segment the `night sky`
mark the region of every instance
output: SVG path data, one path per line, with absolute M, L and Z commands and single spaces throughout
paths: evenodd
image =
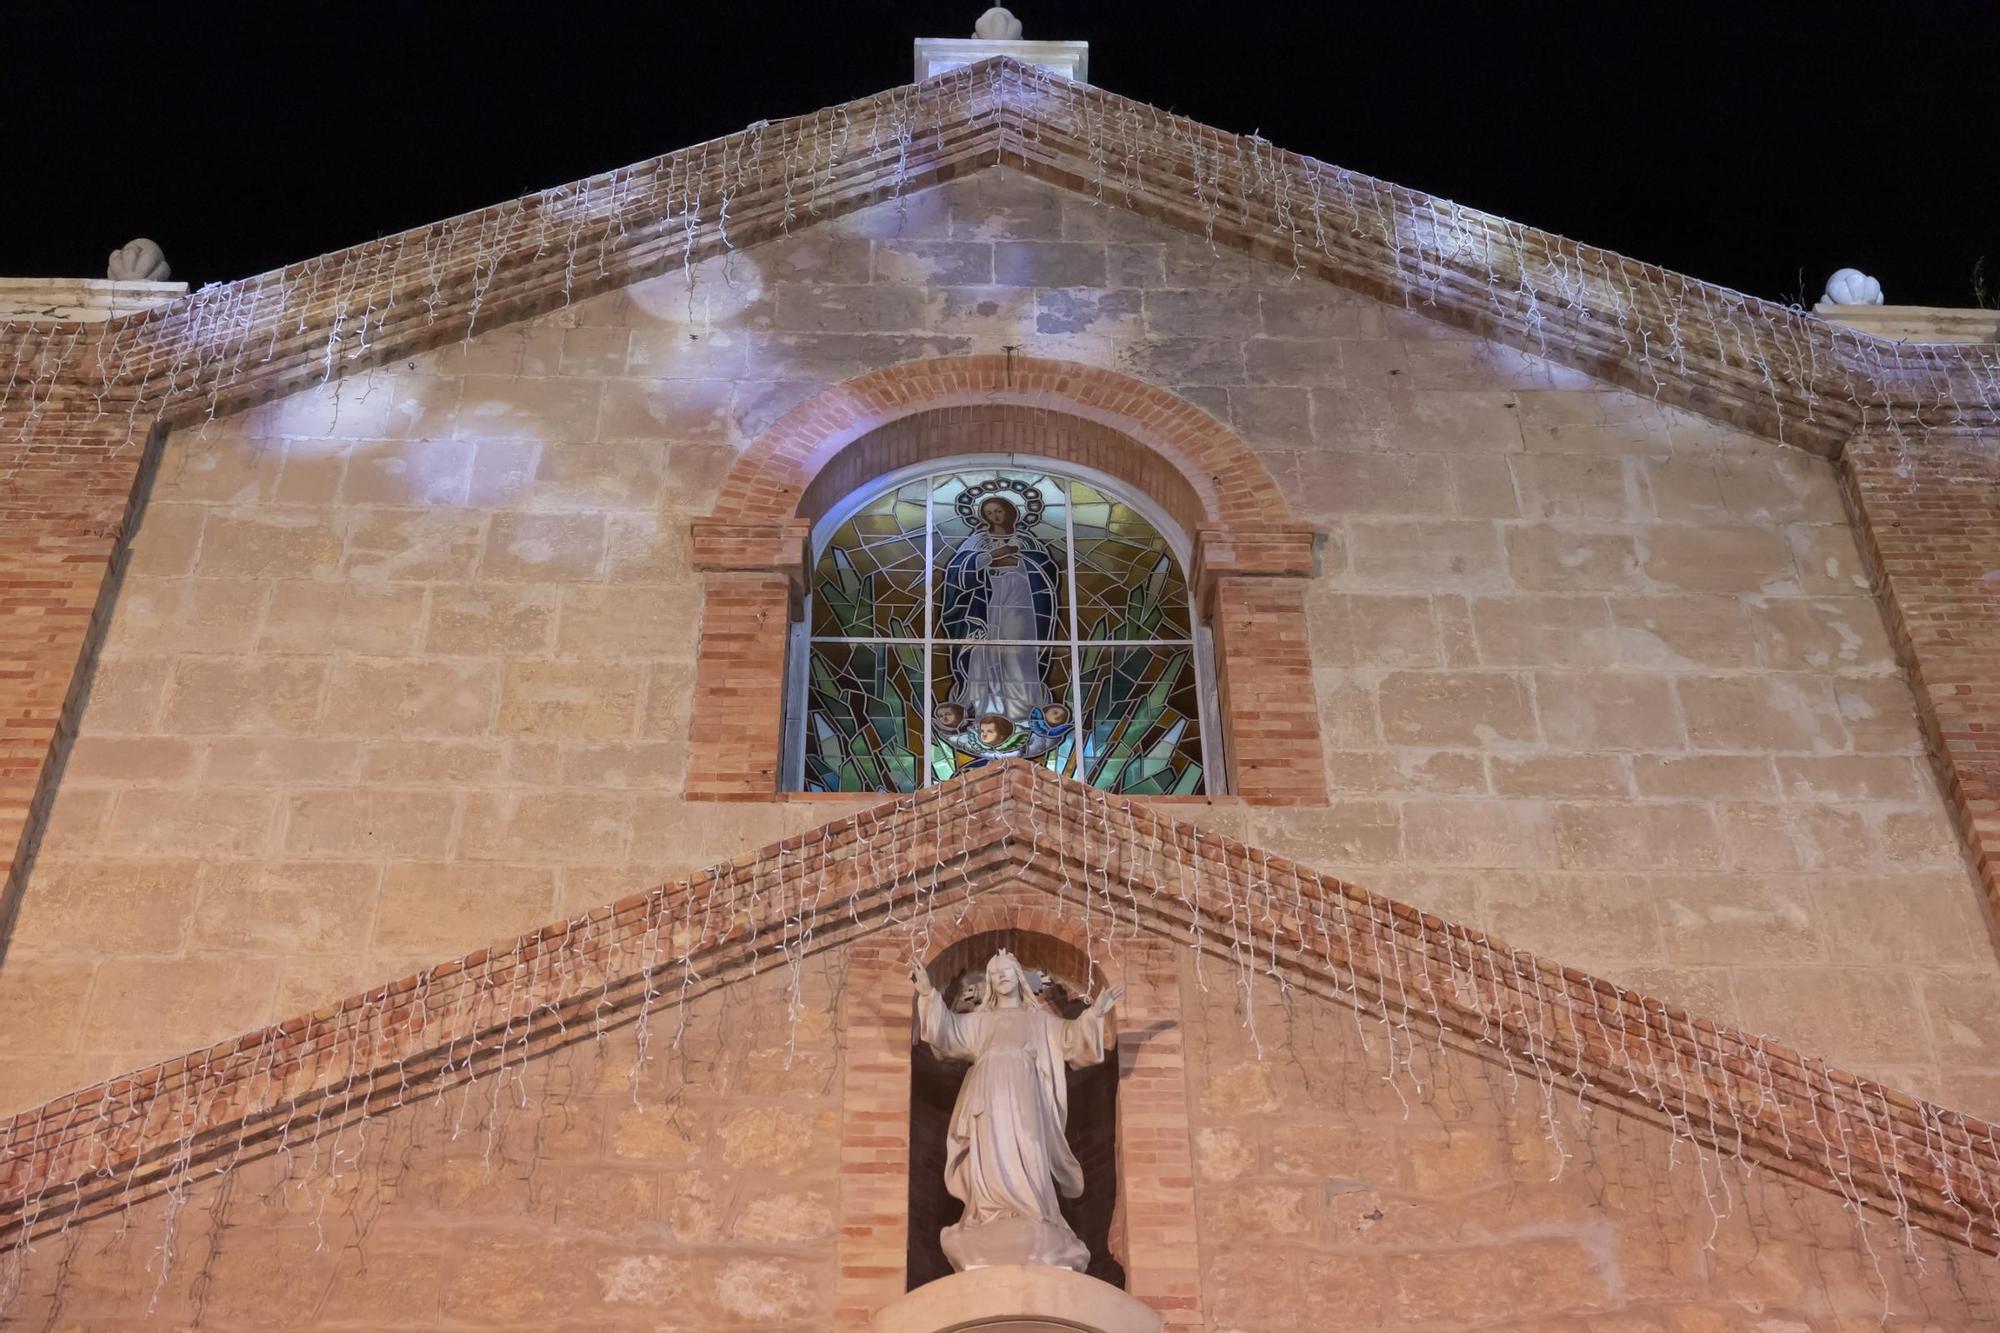
M 2000 6 L 1986 0 L 1887 5 L 1616 3 L 1129 3 L 1124 0 L 1022 0 L 1028 37 L 1089 39 L 1095 83 L 1237 132 L 1257 130 L 1280 145 L 1766 297 L 1812 303 L 1832 269 L 1852 264 L 1879 277 L 1891 303 L 1973 305 L 1975 262 L 1986 257 L 1987 304 L 2000 305 Z M 0 19 L 0 104 L 12 112 L 0 182 L 0 274 L 102 276 L 106 251 L 138 234 L 159 240 L 181 280 L 224 281 L 353 243 L 909 80 L 912 37 L 969 35 L 981 3 L 722 4 L 290 3 L 248 6 L 181 0 L 143 6 L 20 4 Z

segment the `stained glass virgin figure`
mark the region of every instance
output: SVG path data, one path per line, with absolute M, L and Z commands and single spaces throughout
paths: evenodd
M 951 663 L 954 685 L 949 700 L 995 735 L 1020 729 L 1054 702 L 1047 681 L 1052 650 L 1047 641 L 1058 636 L 1055 615 L 1059 562 L 1040 540 L 1020 524 L 1014 504 L 995 494 L 984 499 L 977 508 L 978 526 L 968 535 L 944 571 L 941 628 L 952 642 Z M 1004 729 L 987 719 L 1003 720 L 1012 726 Z

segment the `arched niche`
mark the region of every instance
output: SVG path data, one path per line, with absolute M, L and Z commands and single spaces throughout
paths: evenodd
M 909 1220 L 906 1289 L 913 1290 L 953 1273 L 939 1242 L 939 1231 L 959 1220 L 963 1206 L 946 1191 L 943 1181 L 949 1120 L 968 1066 L 940 1059 L 916 1038 L 914 1005 L 911 1017 Z M 1118 1154 L 1116 1140 L 1119 1061 L 1114 1048 L 1100 1065 L 1067 1071 L 1069 1095 L 1068 1142 L 1083 1169 L 1085 1188 L 1080 1198 L 1063 1201 L 1063 1217 L 1092 1253 L 1087 1275 L 1122 1290 L 1125 1284 L 1124 1245 L 1120 1229 Z M 991 956 L 1004 948 L 1048 981 L 1042 996 L 1054 1012 L 1073 1018 L 1107 982 L 1101 970 L 1075 944 L 1038 932 L 1012 926 L 975 932 L 942 948 L 925 965 L 932 984 L 953 1003 L 969 979 L 979 977 Z M 1115 1014 L 1107 1045 L 1115 1042 Z

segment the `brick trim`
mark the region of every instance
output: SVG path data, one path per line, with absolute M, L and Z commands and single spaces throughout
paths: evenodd
M 1052 895 L 1086 882 L 1111 895 L 1121 939 L 1145 934 L 1227 955 L 1232 922 L 1256 921 L 1257 963 L 1327 996 L 1526 1063 L 1551 1087 L 1661 1121 L 1720 1152 L 1773 1168 L 1982 1252 L 2000 1252 L 2000 1234 L 1980 1222 L 2000 1205 L 2000 1151 L 1995 1127 L 1686 1011 L 1508 947 L 1502 942 L 1017 762 L 841 820 L 700 875 L 436 967 L 334 1006 L 74 1093 L 0 1123 L 0 1238 L 15 1244 L 93 1201 L 114 1210 L 189 1177 L 223 1170 L 283 1129 L 389 1110 L 413 1090 L 496 1072 L 603 1022 L 633 1021 L 648 1000 L 686 986 L 696 995 L 804 950 L 876 942 L 859 956 L 885 966 L 913 954 L 921 921 L 954 895 L 1020 882 Z M 895 1168 L 894 1141 L 879 1147 L 878 1175 Z
M 1891 438 L 1857 436 L 1842 453 L 1840 475 L 1845 499 L 1900 660 L 1908 673 L 1935 770 L 1992 912 L 2000 917 L 2000 434 L 1973 435 L 1937 433 L 1919 447 Z
M 869 372 L 823 392 L 780 418 L 744 451 L 725 479 L 712 515 L 718 521 L 775 521 L 801 514 L 807 487 L 844 452 L 894 422 L 937 409 L 974 406 L 1036 409 L 1107 426 L 1156 458 L 1192 490 L 1206 519 L 1224 528 L 1290 522 L 1289 508 L 1258 454 L 1228 426 L 1176 394 L 1120 372 L 1076 362 L 1030 357 L 968 356 L 912 360 Z M 1036 452 L 1096 466 L 1103 462 L 1076 433 L 1051 432 Z M 1159 496 L 1192 533 L 1191 508 L 1171 493 Z M 844 489 L 893 468 L 875 464 L 848 478 Z M 1161 477 L 1143 487 L 1157 495 Z

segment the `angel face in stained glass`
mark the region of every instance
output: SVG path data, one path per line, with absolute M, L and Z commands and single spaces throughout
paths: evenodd
M 983 749 L 997 752 L 1001 745 L 986 740 L 989 719 L 1009 722 L 1008 735 L 1022 731 L 1054 702 L 1048 685 L 1051 640 L 1057 636 L 1056 605 L 1060 566 L 1054 554 L 1020 522 L 1015 505 L 995 493 L 979 502 L 977 523 L 944 570 L 941 627 L 950 641 L 953 687 L 949 702 L 965 710 L 961 719 L 979 719 L 976 735 Z

